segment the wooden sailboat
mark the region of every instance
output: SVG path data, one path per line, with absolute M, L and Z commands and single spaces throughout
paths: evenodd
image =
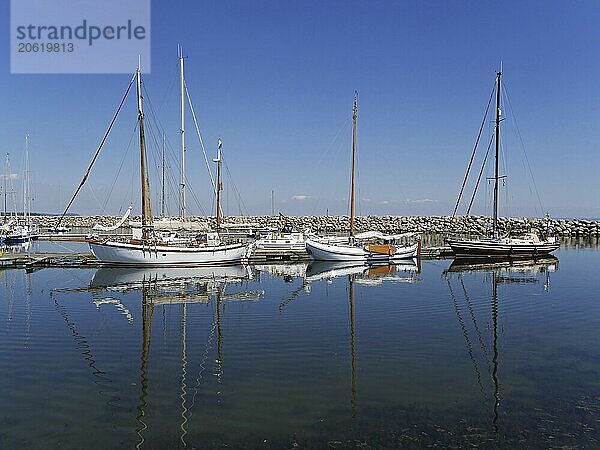
M 351 180 L 349 238 L 328 238 L 319 239 L 307 238 L 306 243 L 306 249 L 312 259 L 328 261 L 348 261 L 381 262 L 410 259 L 418 256 L 420 246 L 419 242 L 409 245 L 397 244 L 400 235 L 385 235 L 381 234 L 377 235 L 378 242 L 370 243 L 354 233 L 355 205 L 355 174 L 357 122 L 358 112 L 358 95 L 355 91 L 353 107 L 353 130 L 352 153 Z
M 144 126 L 144 114 L 142 106 L 141 73 L 139 66 L 136 72 L 140 151 L 141 189 L 141 210 L 142 214 L 141 227 L 138 232 L 129 241 L 117 241 L 109 238 L 93 237 L 88 240 L 91 251 L 98 260 L 104 263 L 122 265 L 144 266 L 197 265 L 218 265 L 238 263 L 247 257 L 249 250 L 249 246 L 242 243 L 225 244 L 220 241 L 219 233 L 208 233 L 183 242 L 179 240 L 175 243 L 164 240 L 159 233 L 155 233 L 151 203 L 149 180 L 147 172 Z
M 549 254 L 559 248 L 559 244 L 554 237 L 547 237 L 544 241 L 534 232 L 520 237 L 500 236 L 498 225 L 498 199 L 499 177 L 499 151 L 501 112 L 500 106 L 501 92 L 501 70 L 496 75 L 496 107 L 495 130 L 495 153 L 494 178 L 493 209 L 493 234 L 492 238 L 470 239 L 446 239 L 447 243 L 452 249 L 456 257 L 486 258 L 495 257 L 536 257 Z

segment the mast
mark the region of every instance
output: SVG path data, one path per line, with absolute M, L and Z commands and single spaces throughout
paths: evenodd
M 152 213 L 149 188 L 149 184 L 147 175 L 144 126 L 144 115 L 142 107 L 141 74 L 141 70 L 139 64 L 136 72 L 137 86 L 138 108 L 139 131 L 140 147 L 141 191 L 141 203 L 142 225 L 142 239 L 147 239 L 149 236 L 148 228 L 153 222 Z
M 25 144 L 24 167 L 23 190 L 23 219 L 24 223 L 28 223 L 30 215 L 29 190 L 29 154 L 28 156 L 29 146 L 28 135 L 26 132 L 25 137 Z
M 217 163 L 217 174 L 216 197 L 216 231 L 218 232 L 220 228 L 220 223 L 221 219 L 220 214 L 220 191 L 222 190 L 221 175 L 221 154 L 222 142 L 220 138 L 218 140 L 217 157 L 212 161 Z
M 351 401 L 352 417 L 356 419 L 357 394 L 356 371 L 356 344 L 355 321 L 354 298 L 354 280 L 353 275 L 349 275 L 349 314 L 351 346 Z
M 6 153 L 5 164 L 4 188 L 4 222 L 6 222 L 7 216 L 7 194 L 8 194 L 7 190 L 7 186 L 9 174 L 9 153 Z
M 163 132 L 162 153 L 162 178 L 161 183 L 162 187 L 161 198 L 161 216 L 165 218 L 165 135 Z
M 501 70 L 497 74 L 496 104 L 495 136 L 495 158 L 494 177 L 493 222 L 493 233 L 494 237 L 498 237 L 498 197 L 499 175 L 499 150 L 500 128 L 500 116 L 501 112 L 500 108 L 501 88 Z
M 353 131 L 352 152 L 351 175 L 351 191 L 350 214 L 350 224 L 349 231 L 350 237 L 354 235 L 355 196 L 355 171 L 356 149 L 357 124 L 358 106 L 358 93 L 359 92 L 355 91 L 353 109 Z
M 147 295 L 149 288 L 149 280 L 143 280 L 142 287 L 142 343 L 140 361 L 140 394 L 137 406 L 137 414 L 136 419 L 140 425 L 136 432 L 140 439 L 135 448 L 140 448 L 145 441 L 143 433 L 149 426 L 144 421 L 148 404 L 147 400 L 148 392 L 148 367 L 152 330 L 152 325 L 154 309 L 154 304 L 152 300 L 148 300 Z
M 181 172 L 180 195 L 180 215 L 182 219 L 185 218 L 186 212 L 186 187 L 185 164 L 185 101 L 184 97 L 185 93 L 184 68 L 184 60 L 182 47 L 178 46 L 180 69 L 180 117 L 181 121 L 180 125 L 181 143 Z
M 271 190 L 271 216 L 274 216 L 274 190 Z
M 493 418 L 492 420 L 495 432 L 499 431 L 497 423 L 498 419 L 498 408 L 500 404 L 500 394 L 498 374 L 498 360 L 499 356 L 497 343 L 498 339 L 498 303 L 497 286 L 498 282 L 496 272 L 492 271 L 492 312 L 493 334 L 493 356 L 492 361 L 493 367 L 491 376 L 494 386 L 494 395 Z

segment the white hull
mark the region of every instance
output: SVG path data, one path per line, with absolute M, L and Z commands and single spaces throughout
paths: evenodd
M 284 251 L 293 250 L 302 251 L 306 249 L 306 245 L 305 242 L 298 242 L 292 241 L 288 239 L 261 239 L 256 242 L 256 249 L 273 250 L 279 250 Z
M 110 264 L 136 266 L 167 266 L 178 265 L 201 266 L 234 264 L 239 263 L 247 257 L 249 246 L 244 244 L 237 244 L 197 247 L 153 246 L 117 242 L 111 241 L 103 242 L 89 242 L 91 252 L 102 263 Z
M 151 282 L 155 285 L 160 284 L 166 285 L 183 281 L 197 282 L 208 281 L 223 282 L 249 278 L 249 273 L 246 266 L 238 265 L 229 265 L 231 266 L 206 267 L 167 267 L 169 268 L 155 267 L 138 268 L 130 267 L 105 267 L 98 269 L 94 275 L 91 283 L 91 287 L 96 288 L 105 287 L 109 288 L 128 287 L 141 287 L 146 283 Z
M 394 246 L 395 250 L 393 255 L 382 253 L 371 252 L 364 248 L 361 244 L 353 245 L 346 243 L 331 243 L 319 242 L 308 239 L 306 242 L 306 249 L 312 259 L 324 261 L 358 261 L 367 263 L 399 261 L 400 260 L 411 259 L 418 256 L 418 243 L 407 246 Z
M 255 242 L 255 246 L 259 249 L 269 250 L 292 251 L 290 250 L 303 251 L 306 249 L 304 234 L 296 232 L 288 233 L 270 232 L 267 236 L 262 237 Z

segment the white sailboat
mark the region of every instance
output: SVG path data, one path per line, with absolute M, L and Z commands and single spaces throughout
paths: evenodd
M 218 233 L 208 233 L 183 241 L 171 242 L 155 231 L 152 212 L 149 182 L 147 171 L 144 129 L 144 114 L 142 106 L 141 72 L 139 66 L 136 72 L 140 149 L 141 183 L 141 199 L 142 221 L 140 230 L 127 241 L 120 241 L 114 240 L 109 237 L 93 237 L 88 240 L 91 251 L 98 260 L 108 264 L 142 266 L 158 266 L 187 265 L 194 266 L 236 264 L 248 257 L 250 246 L 243 243 L 235 243 L 227 244 L 222 242 Z M 186 212 L 182 207 L 182 215 Z M 219 205 L 217 200 L 217 211 Z
M 23 211 L 21 219 L 7 229 L 8 230 L 4 238 L 4 242 L 9 245 L 17 244 L 21 244 L 38 238 L 39 232 L 37 225 L 34 224 L 31 218 L 31 200 L 30 189 L 29 166 L 29 137 L 26 133 L 25 138 L 24 169 L 23 170 Z
M 413 258 L 418 256 L 420 249 L 420 241 L 417 237 L 417 242 L 406 245 L 399 240 L 400 235 L 385 235 L 376 233 L 367 239 L 354 234 L 354 221 L 355 213 L 354 208 L 355 186 L 356 137 L 357 133 L 358 99 L 358 95 L 355 91 L 353 107 L 353 130 L 352 153 L 350 214 L 349 237 L 344 238 L 334 237 L 316 239 L 312 238 L 306 239 L 306 249 L 312 259 L 328 261 L 360 261 L 368 263 L 383 262 L 390 262 Z M 402 235 L 403 239 L 408 236 Z
M 499 157 L 500 139 L 501 107 L 500 103 L 501 97 L 501 78 L 502 72 L 498 71 L 496 75 L 496 101 L 495 134 L 495 153 L 493 207 L 493 235 L 489 238 L 469 239 L 451 238 L 446 240 L 447 244 L 451 247 L 456 257 L 463 258 L 502 258 L 537 257 L 550 254 L 561 246 L 554 237 L 547 237 L 541 240 L 537 233 L 533 231 L 522 236 L 500 236 L 498 225 L 498 202 L 499 180 L 504 177 L 499 176 Z

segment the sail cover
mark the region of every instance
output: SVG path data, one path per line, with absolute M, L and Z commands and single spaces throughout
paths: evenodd
M 106 232 L 110 231 L 114 231 L 121 227 L 125 222 L 130 215 L 132 210 L 132 206 L 131 204 L 121 219 L 118 223 L 112 226 L 108 227 L 99 224 L 95 224 L 93 228 L 91 228 L 95 231 L 102 231 Z

